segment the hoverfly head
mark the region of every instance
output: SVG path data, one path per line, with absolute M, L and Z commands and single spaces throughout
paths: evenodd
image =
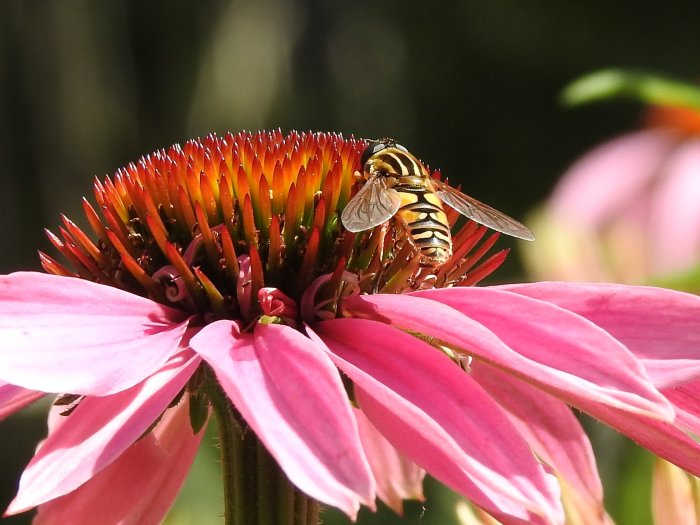
M 399 144 L 393 138 L 385 137 L 380 139 L 368 140 L 368 144 L 361 156 L 361 165 L 364 167 L 370 158 L 379 152 L 387 148 L 396 148 L 404 152 L 407 152 L 406 148 Z
M 361 158 L 361 163 L 364 168 L 370 158 L 380 151 L 388 147 L 388 145 L 386 141 L 391 139 L 381 139 L 369 141 L 367 146 L 363 152 Z

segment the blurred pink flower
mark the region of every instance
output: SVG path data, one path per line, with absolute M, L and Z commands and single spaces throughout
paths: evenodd
M 76 269 L 75 273 L 42 253 L 42 264 L 52 275 L 26 272 L 0 276 L 0 418 L 16 411 L 46 392 L 61 393 L 49 417 L 49 434 L 25 470 L 8 515 L 39 506 L 37 524 L 119 522 L 159 523 L 173 502 L 188 471 L 211 407 L 219 416 L 212 392 L 202 387 L 214 383 L 268 451 L 289 480 L 305 494 L 355 517 L 361 504 L 373 508 L 376 496 L 400 512 L 402 498 L 422 498 L 421 481 L 426 471 L 505 524 L 563 524 L 565 506 L 594 523 L 606 523 L 601 487 L 590 444 L 569 406 L 588 413 L 694 473 L 700 473 L 700 447 L 683 432 L 699 430 L 686 410 L 694 391 L 678 390 L 678 397 L 658 392 L 694 381 L 700 371 L 700 297 L 656 288 L 554 283 L 477 288 L 468 286 L 497 267 L 505 255 L 497 254 L 476 265 L 493 241 L 474 249 L 485 231 L 470 223 L 454 234 L 455 254 L 444 266 L 426 269 L 391 227 L 355 236 L 341 230 L 336 214 L 346 204 L 363 144 L 324 134 L 282 136 L 277 132 L 194 142 L 145 159 L 95 186 L 105 224 L 88 203 L 85 215 L 100 242 L 94 243 L 67 218 L 60 235 L 48 237 Z
M 629 133 L 597 147 L 577 161 L 562 177 L 550 198 L 535 220 L 539 245 L 523 247 L 534 276 L 572 280 L 621 281 L 629 283 L 649 282 L 649 278 L 656 278 L 694 269 L 700 264 L 700 131 L 700 114 L 682 108 L 660 107 L 651 111 L 648 129 Z

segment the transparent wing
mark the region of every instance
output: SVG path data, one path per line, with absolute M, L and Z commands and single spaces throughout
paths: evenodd
M 401 197 L 397 191 L 386 186 L 386 180 L 380 176 L 375 176 L 370 178 L 353 198 L 348 202 L 341 215 L 341 219 L 345 228 L 353 233 L 373 228 L 385 222 L 396 214 L 401 204 Z
M 441 201 L 447 204 L 465 216 L 481 224 L 499 232 L 518 238 L 531 241 L 535 239 L 534 234 L 525 226 L 519 222 L 503 213 L 439 181 L 431 179 L 431 181 L 437 188 L 436 194 Z

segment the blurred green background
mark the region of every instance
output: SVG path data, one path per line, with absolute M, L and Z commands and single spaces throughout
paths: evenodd
M 543 199 L 566 166 L 587 148 L 638 123 L 639 107 L 632 103 L 607 104 L 571 111 L 557 104 L 558 93 L 571 79 L 598 68 L 616 66 L 643 68 L 692 79 L 698 74 L 700 4 L 684 2 L 585 2 L 494 0 L 486 2 L 426 1 L 259 0 L 180 2 L 148 1 L 4 1 L 0 2 L 0 218 L 5 239 L 0 254 L 0 272 L 39 268 L 36 249 L 52 252 L 41 229 L 56 227 L 61 212 L 80 221 L 80 197 L 91 193 L 91 177 L 104 175 L 152 150 L 207 133 L 266 128 L 331 130 L 362 137 L 392 136 L 474 196 L 518 218 Z M 649 459 L 603 434 L 602 465 L 610 509 L 621 524 L 648 524 L 646 487 Z M 0 422 L 0 506 L 4 507 L 14 493 L 18 476 L 44 431 L 41 410 L 34 409 Z M 208 446 L 188 483 L 187 499 L 168 523 L 216 523 L 221 512 L 218 467 L 213 446 Z M 405 523 L 452 524 L 450 497 L 430 484 L 428 504 L 410 504 Z M 388 511 L 372 518 L 363 512 L 360 523 L 391 523 Z M 502 278 L 518 279 L 519 266 L 512 262 Z M 1 520 L 9 524 L 29 523 L 27 516 Z M 325 524 L 348 522 L 329 512 Z

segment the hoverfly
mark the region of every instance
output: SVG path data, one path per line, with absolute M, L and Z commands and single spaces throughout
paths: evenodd
M 452 255 L 452 241 L 449 224 L 442 205 L 447 204 L 469 219 L 502 233 L 525 240 L 534 240 L 534 236 L 528 228 L 516 220 L 430 176 L 424 165 L 413 155 L 392 139 L 386 138 L 370 142 L 362 155 L 364 185 L 345 207 L 341 216 L 344 227 L 351 232 L 360 232 L 381 225 L 396 215 L 399 221 L 406 231 L 407 237 L 421 254 L 421 265 L 433 267 L 444 264 Z

